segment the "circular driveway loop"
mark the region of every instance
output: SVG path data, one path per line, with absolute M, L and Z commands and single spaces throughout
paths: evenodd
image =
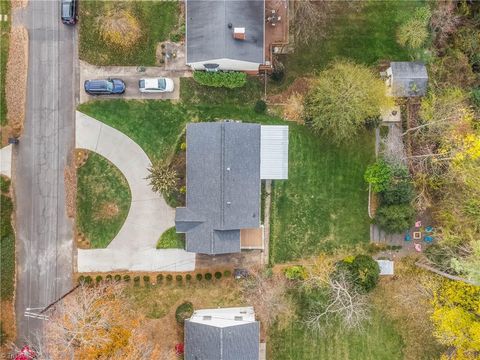
M 117 235 L 110 243 L 106 249 L 78 250 L 78 272 L 99 272 L 116 270 L 147 271 L 192 271 L 195 267 L 195 253 L 189 253 L 182 249 L 170 249 L 156 250 L 156 243 L 163 232 L 174 225 L 174 210 L 167 205 L 162 196 L 152 191 L 146 178 L 149 174 L 148 169 L 151 163 L 148 157 L 138 144 L 123 133 L 91 117 L 76 111 L 76 147 L 96 152 L 106 158 L 118 168 L 124 175 L 130 187 L 132 197 L 132 201 L 128 215 L 122 227 Z

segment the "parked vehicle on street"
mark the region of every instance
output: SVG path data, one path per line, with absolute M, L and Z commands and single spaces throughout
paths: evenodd
M 139 88 L 140 92 L 147 93 L 153 93 L 172 92 L 174 89 L 174 84 L 173 80 L 169 78 L 160 77 L 158 78 L 145 78 L 139 80 Z
M 62 23 L 68 25 L 72 25 L 76 24 L 78 17 L 78 8 L 77 10 L 78 4 L 78 0 L 61 0 L 61 15 Z
M 105 95 L 122 94 L 125 92 L 126 86 L 123 80 L 119 79 L 100 79 L 96 80 L 86 80 L 84 84 L 84 88 L 87 93 L 91 95 Z

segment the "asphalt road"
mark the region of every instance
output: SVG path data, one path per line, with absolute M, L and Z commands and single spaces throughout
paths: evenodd
M 24 316 L 25 308 L 44 308 L 72 288 L 73 257 L 72 221 L 67 218 L 65 205 L 64 170 L 74 145 L 75 74 L 77 53 L 76 46 L 76 29 L 62 24 L 60 20 L 59 3 L 54 0 L 47 1 L 29 0 L 28 6 L 19 17 L 29 31 L 29 60 L 27 102 L 24 132 L 14 152 L 14 174 L 16 201 L 17 263 L 16 308 L 18 343 L 33 342 L 41 330 L 42 321 Z

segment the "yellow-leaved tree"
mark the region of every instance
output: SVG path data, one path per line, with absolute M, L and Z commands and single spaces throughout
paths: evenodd
M 439 288 L 434 293 L 434 297 L 432 301 L 434 308 L 432 318 L 435 328 L 434 334 L 441 343 L 453 349 L 453 352 L 443 356 L 442 359 L 469 360 L 478 359 L 480 355 L 480 287 L 471 285 L 457 281 L 445 280 Z

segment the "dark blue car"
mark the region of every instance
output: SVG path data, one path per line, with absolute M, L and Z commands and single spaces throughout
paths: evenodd
M 122 94 L 125 92 L 126 86 L 122 79 L 103 79 L 101 80 L 88 80 L 84 82 L 84 88 L 87 93 L 91 95 L 103 95 Z

